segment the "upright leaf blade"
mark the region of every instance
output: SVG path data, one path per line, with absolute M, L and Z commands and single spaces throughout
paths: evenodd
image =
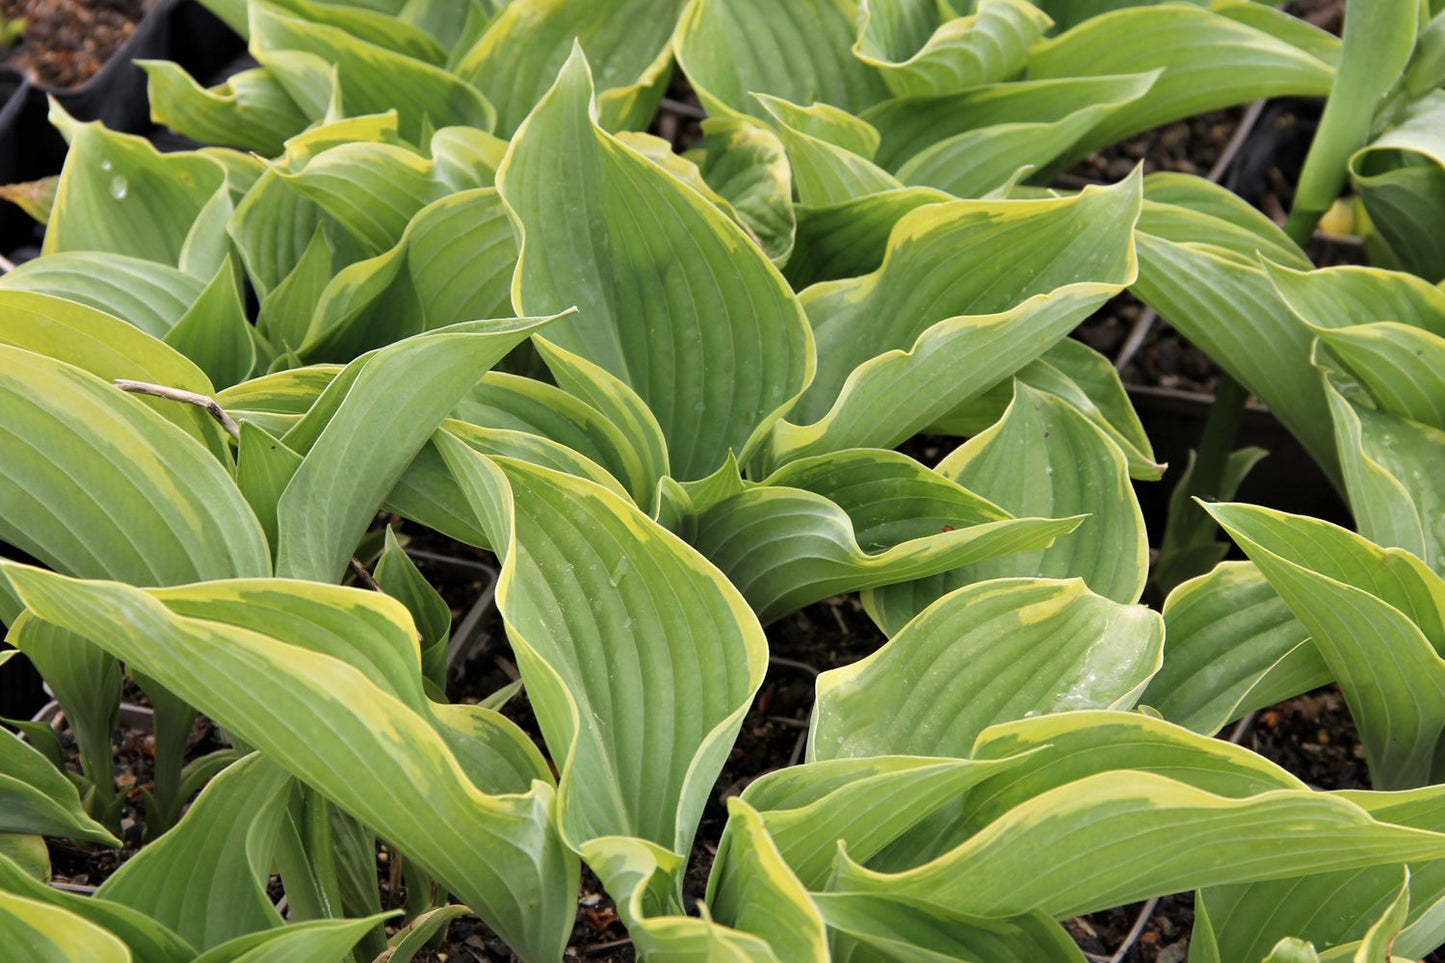
M 580 51 L 566 63 L 556 83 L 520 129 L 498 175 L 498 185 L 520 228 L 522 252 L 512 294 L 519 310 L 547 312 L 578 305 L 580 314 L 551 328 L 548 340 L 597 364 L 635 389 L 654 411 L 668 441 L 672 471 L 681 481 L 704 477 L 723 463 L 729 450 L 742 453 L 757 445 L 762 428 L 798 394 L 812 370 L 811 338 L 800 307 L 782 277 L 744 233 L 720 211 L 675 178 L 601 130 L 594 121 L 591 78 Z

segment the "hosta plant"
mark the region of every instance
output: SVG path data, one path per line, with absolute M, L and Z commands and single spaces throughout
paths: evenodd
M 1344 42 L 1285 13 L 1241 0 L 1143 5 L 875 0 L 333 2 L 211 0 L 259 64 L 207 91 L 172 63 L 146 63 L 156 120 L 208 146 L 171 153 L 52 109 L 70 149 L 59 179 L 17 192 L 47 228 L 42 256 L 0 278 L 0 617 L 62 706 L 80 770 L 50 726 L 22 721 L 0 740 L 0 930 L 37 960 L 409 960 L 459 913 L 473 912 L 524 961 L 561 960 L 573 930 L 582 866 L 600 879 L 641 959 L 775 961 L 1084 960 L 1062 920 L 1166 894 L 1195 891 L 1195 960 L 1418 958 L 1445 941 L 1445 811 L 1439 774 L 1445 610 L 1439 570 L 1442 293 L 1430 281 L 1380 268 L 1314 268 L 1299 229 L 1351 174 L 1398 267 L 1406 233 L 1380 206 L 1426 165 L 1398 158 L 1434 103 L 1437 29 L 1422 4 L 1384 4 L 1409 30 L 1382 34 L 1352 3 Z M 1177 502 L 1152 585 L 1176 588 L 1152 611 L 1150 535 L 1134 487 L 1164 474 L 1111 362 L 1069 333 L 1125 290 L 1158 310 L 1274 411 L 1348 495 L 1360 532 L 1255 506 Z M 1067 189 L 1054 178 L 1077 158 L 1155 126 L 1263 96 L 1331 97 L 1289 233 L 1213 182 L 1168 172 Z M 863 660 L 819 674 L 801 758 L 731 793 L 720 838 L 699 840 L 699 825 L 771 661 L 768 627 L 808 605 L 853 592 L 886 640 Z M 496 607 L 540 738 L 502 712 L 514 688 L 476 705 L 448 698 L 449 605 L 409 559 L 404 536 L 423 531 L 497 555 Z M 1213 733 L 1250 711 L 1337 681 L 1359 728 L 1373 789 L 1324 791 Z M 123 831 L 110 742 L 126 675 L 155 706 L 156 767 L 142 846 L 89 897 L 53 889 L 41 836 L 114 847 Z M 672 75 L 684 77 L 708 115 L 683 150 L 646 130 Z M 405 917 L 384 914 L 375 876 L 378 840 L 405 867 Z M 187 761 L 185 740 L 197 712 L 223 728 L 230 747 Z M 1214 450 L 1226 497 L 1257 458 Z M 716 848 L 703 894 L 685 885 L 691 859 Z M 1403 70 L 1351 87 L 1373 52 Z M 946 440 L 928 464 L 907 443 L 921 432 Z M 1216 521 L 1249 558 L 1225 562 Z

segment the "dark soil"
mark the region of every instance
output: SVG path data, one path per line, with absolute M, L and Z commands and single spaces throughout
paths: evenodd
M 132 34 L 147 5 L 143 0 L 0 0 L 0 17 L 11 23 L 24 19 L 20 42 L 7 51 L 0 51 L 0 62 L 24 72 L 44 84 L 62 88 L 79 86 L 99 71 L 106 61 Z

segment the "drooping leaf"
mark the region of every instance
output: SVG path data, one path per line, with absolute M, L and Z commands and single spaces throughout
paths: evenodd
M 1445 247 L 1429 226 L 1445 211 L 1445 145 L 1440 136 L 1441 119 L 1445 116 L 1445 94 L 1436 91 L 1407 106 L 1400 121 L 1351 158 L 1348 172 L 1375 229 L 1380 233 L 1394 255 L 1405 268 L 1435 283 L 1445 278 Z
M 848 457 L 803 459 L 789 464 L 762 484 L 751 485 L 696 510 L 688 539 L 739 588 L 765 623 L 834 594 L 920 579 L 974 562 L 1046 545 L 1077 527 L 1079 518 L 1000 518 L 996 507 L 908 459 L 864 450 L 841 453 Z
M 862 661 L 821 674 L 809 738 L 810 758 L 823 759 L 896 754 L 966 757 L 978 735 L 990 725 L 1040 714 L 1089 709 L 1130 708 L 1161 663 L 1164 635 L 1161 617 L 1142 606 L 1122 605 L 1089 592 L 1080 580 L 999 579 L 966 587 L 943 597 L 898 631 L 886 645 Z
M 64 892 L 30 877 L 8 858 L 0 858 L 0 889 L 17 896 L 54 906 L 99 927 L 120 938 L 132 954 L 135 963 L 191 963 L 197 955 L 195 949 L 170 930 L 141 913 L 124 906 L 102 899 Z
M 1278 790 L 1244 798 L 1225 798 L 1154 773 L 1117 771 L 1086 777 L 1020 803 L 939 859 L 900 873 L 873 872 L 841 857 L 834 886 L 847 891 L 877 892 L 914 898 L 986 917 L 1014 916 L 1038 910 L 1056 917 L 1066 917 L 1147 897 L 1220 882 L 1278 878 L 1328 866 L 1341 869 L 1435 857 L 1445 846 L 1440 835 L 1373 820 L 1364 810 L 1343 798 L 1306 790 Z M 1057 854 L 1066 850 L 1076 860 L 1108 852 L 1111 858 L 1087 863 L 1101 868 L 1083 874 Z M 999 878 L 1015 881 L 1010 887 L 993 885 Z
M 871 157 L 877 145 L 879 135 L 868 124 L 831 105 L 819 104 L 805 107 L 771 95 L 754 93 L 754 97 L 775 124 L 791 165 L 796 193 L 800 203 L 813 206 L 828 206 L 903 187 L 899 180 L 872 162 Z
M 774 430 L 772 457 L 777 461 L 851 447 L 888 447 L 898 443 L 1039 356 L 1098 305 L 1136 278 L 1132 228 L 1140 207 L 1138 172 L 1115 187 L 1087 189 L 1076 197 L 1023 201 L 959 201 L 922 207 L 903 217 L 893 228 L 882 267 L 866 276 L 814 285 L 801 298 L 817 338 L 819 370 L 793 415 Z M 875 417 L 880 408 L 893 413 L 885 420 Z
M 861 0 L 859 13 L 858 40 L 853 51 L 863 62 L 875 67 L 894 94 L 900 97 L 940 94 L 1007 80 L 1023 67 L 1029 49 L 1053 23 L 1045 13 L 1024 0 L 983 0 L 972 6 L 970 16 L 946 19 L 943 4 L 917 0 L 898 2 Z
M 99 926 L 67 910 L 48 903 L 7 893 L 0 893 L 0 936 L 10 952 L 23 959 L 61 963 L 131 963 L 132 954 L 120 940 Z
M 1139 275 L 1131 290 L 1171 325 L 1212 356 L 1232 376 L 1268 406 L 1331 476 L 1338 471 L 1330 427 L 1318 414 L 1326 407 L 1318 376 L 1309 366 L 1310 335 L 1278 298 L 1259 258 L 1296 268 L 1309 268 L 1308 260 L 1274 223 L 1226 190 L 1199 178 L 1163 172 L 1146 179 L 1146 199 L 1138 233 Z
M 1041 913 L 1002 919 L 984 919 L 955 913 L 935 905 L 923 905 L 909 899 L 858 893 L 814 893 L 813 899 L 833 933 L 832 959 L 841 963 L 868 963 L 880 960 L 899 960 L 929 963 L 945 960 L 1037 961 L 1041 963 L 1081 963 L 1086 959 L 1070 934 L 1058 923 Z
M 396 109 L 402 136 L 417 142 L 425 120 L 435 127 L 459 124 L 490 130 L 497 119 L 495 109 L 475 87 L 443 68 L 365 41 L 335 26 L 299 19 L 276 7 L 260 2 L 250 4 L 250 49 L 263 66 L 273 67 L 267 55 L 276 51 L 297 51 L 314 55 L 334 67 L 348 111 L 354 115 Z
M 727 201 L 737 217 L 775 264 L 784 264 L 793 250 L 796 216 L 792 202 L 793 176 L 783 145 L 775 133 L 744 119 L 708 118 L 701 123 L 703 138 L 696 149 L 700 173 L 706 184 Z
M 5 729 L 0 735 L 0 796 L 5 804 L 0 813 L 0 832 L 63 836 L 110 846 L 118 845 L 119 841 L 85 813 L 74 785 L 47 759 Z
M 222 85 L 208 89 L 203 88 L 179 64 L 161 60 L 142 60 L 136 62 L 147 74 L 152 116 L 156 122 L 201 143 L 226 145 L 253 151 L 269 158 L 283 153 L 285 141 L 305 128 L 311 121 L 272 74 L 264 69 L 244 70 L 231 75 Z
M 991 84 L 962 91 L 890 100 L 863 114 L 881 137 L 875 161 L 907 184 L 933 186 L 960 197 L 979 197 L 1002 185 L 1022 168 L 1029 168 L 1024 177 L 1046 170 L 1058 157 L 1100 123 L 1125 110 L 1147 94 L 1157 77 L 1151 73 Z
M 0 386 L 7 415 L 0 483 L 0 530 L 5 540 L 62 571 L 152 585 L 268 572 L 270 567 L 261 527 L 222 466 L 193 439 L 142 402 L 74 366 L 16 348 L 0 347 Z
M 162 338 L 181 318 L 204 290 L 206 282 L 168 265 L 114 253 L 72 251 L 57 253 L 23 263 L 0 279 L 0 289 L 16 289 L 46 294 L 85 304 L 128 322 L 153 337 Z
M 214 947 L 196 958 L 195 963 L 262 963 L 282 959 L 322 959 L 343 958 L 364 936 L 393 914 L 386 913 L 360 919 L 314 920 L 293 923 L 283 928 L 248 934 Z
M 1228 5 L 1216 10 L 1185 3 L 1163 3 L 1119 9 L 1092 18 L 1030 49 L 1026 73 L 1029 79 L 1092 77 L 1164 69 L 1145 96 L 1099 124 L 1073 145 L 1061 160 L 1075 159 L 1132 134 L 1185 117 L 1265 97 L 1329 95 L 1335 68 L 1312 51 L 1293 45 L 1264 30 L 1228 16 Z
M 207 395 L 214 391 L 204 372 L 177 351 L 120 320 L 65 297 L 18 291 L 0 291 L 0 307 L 8 321 L 0 330 L 0 342 L 66 362 L 109 382 L 124 377 Z M 221 430 L 209 414 L 199 408 L 162 399 L 135 396 L 163 418 L 176 425 L 219 457 L 227 451 Z

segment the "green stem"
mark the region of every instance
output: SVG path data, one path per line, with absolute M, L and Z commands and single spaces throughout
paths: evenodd
M 285 890 L 289 918 L 294 921 L 306 921 L 326 918 L 324 899 L 307 855 L 298 824 L 300 805 L 293 805 L 283 821 L 277 840 L 274 858 Z
M 1229 455 L 1234 447 L 1238 429 L 1249 394 L 1240 383 L 1227 374 L 1221 374 L 1216 390 L 1215 399 L 1198 446 L 1189 494 L 1206 500 L 1218 499 Z
M 331 822 L 331 804 L 310 788 L 302 790 L 304 794 L 302 831 L 306 850 L 323 903 L 322 911 L 327 918 L 344 918 L 340 883 L 335 860 L 335 850 Z
M 1317 223 L 1338 196 L 1347 176 L 1346 166 L 1351 155 L 1368 142 L 1378 109 L 1407 67 L 1420 23 L 1419 0 L 1347 0 L 1340 66 L 1298 182 L 1294 202 L 1284 230 L 1301 248 L 1310 241 Z

